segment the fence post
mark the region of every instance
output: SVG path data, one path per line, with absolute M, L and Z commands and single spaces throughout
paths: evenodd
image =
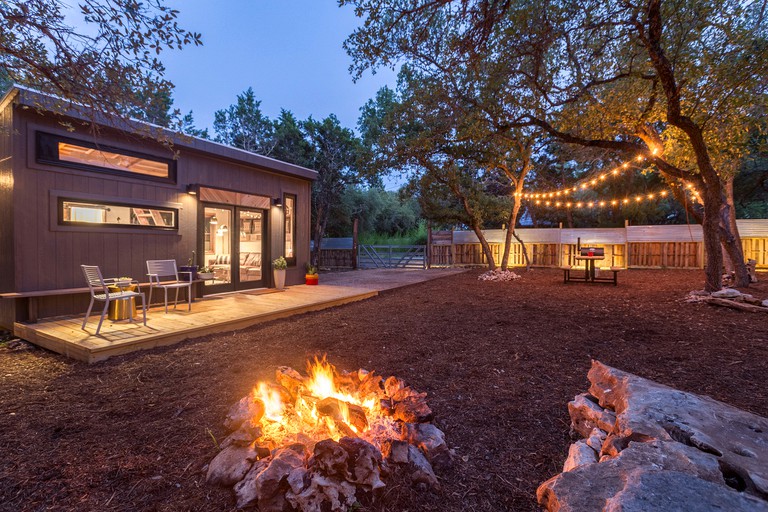
M 625 236 L 624 234 L 625 242 L 625 254 L 624 256 L 625 260 L 624 264 L 624 268 L 629 268 L 630 260 L 630 244 L 628 236 L 628 232 L 629 220 L 625 218 Z
M 355 271 L 358 267 L 358 230 L 359 220 L 356 216 L 353 220 L 353 226 L 352 249 L 352 267 Z
M 429 269 L 431 266 L 432 242 L 432 228 L 431 221 L 427 221 L 427 245 L 425 251 L 425 268 Z

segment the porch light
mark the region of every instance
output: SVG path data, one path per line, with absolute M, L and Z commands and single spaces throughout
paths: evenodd
M 277 207 L 282 207 L 283 205 L 282 198 L 280 197 L 278 197 L 273 199 L 273 205 Z
M 186 189 L 187 193 L 191 195 L 197 195 L 197 185 L 192 184 L 188 184 Z

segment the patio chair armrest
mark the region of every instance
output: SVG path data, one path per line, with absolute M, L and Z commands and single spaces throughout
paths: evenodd
M 191 271 L 178 271 L 178 274 L 188 274 L 189 276 L 189 281 L 190 283 L 193 282 L 193 272 Z M 179 281 L 182 281 L 180 278 Z

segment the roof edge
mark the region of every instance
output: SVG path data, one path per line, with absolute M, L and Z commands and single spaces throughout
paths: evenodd
M 9 102 L 15 100 L 17 104 L 33 108 L 41 108 L 49 112 L 62 115 L 86 122 L 93 122 L 102 126 L 137 135 L 153 138 L 162 143 L 174 146 L 186 148 L 233 161 L 256 166 L 280 174 L 312 181 L 317 180 L 318 172 L 314 170 L 212 141 L 174 131 L 151 123 L 133 119 L 113 118 L 94 111 L 94 119 L 85 118 L 80 109 L 86 108 L 73 102 L 15 84 L 6 93 L 0 100 L 0 106 L 4 107 Z

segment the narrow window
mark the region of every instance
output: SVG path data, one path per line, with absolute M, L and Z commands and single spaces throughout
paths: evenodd
M 37 132 L 37 157 L 38 161 L 66 167 L 131 176 L 164 181 L 175 181 L 175 164 L 173 160 L 154 157 L 126 150 L 122 150 L 59 136 Z
M 128 204 L 93 202 L 59 198 L 59 224 L 64 225 L 72 225 L 115 226 L 154 229 L 178 229 L 178 210 L 171 208 L 164 208 L 132 205 Z
M 289 265 L 296 265 L 296 214 L 295 210 L 296 202 L 296 195 L 285 194 L 283 203 L 284 205 L 285 230 L 284 249 L 284 255 Z

